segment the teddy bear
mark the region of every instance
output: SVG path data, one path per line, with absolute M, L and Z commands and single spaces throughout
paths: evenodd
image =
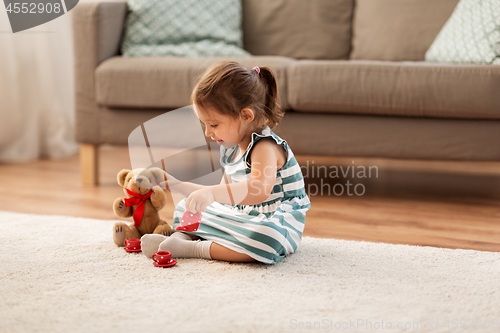
M 117 198 L 113 204 L 113 210 L 117 216 L 124 218 L 133 216 L 134 224 L 127 225 L 126 223 L 120 222 L 116 223 L 113 228 L 113 239 L 116 245 L 123 247 L 126 239 L 140 238 L 145 234 L 161 234 L 165 236 L 171 235 L 173 231 L 169 224 L 160 218 L 159 211 L 166 205 L 167 197 L 163 189 L 157 184 L 162 184 L 168 191 L 168 186 L 166 182 L 166 173 L 162 169 L 155 167 L 150 168 L 141 168 L 130 170 L 124 169 L 119 172 L 117 176 L 118 184 L 123 187 L 126 198 Z

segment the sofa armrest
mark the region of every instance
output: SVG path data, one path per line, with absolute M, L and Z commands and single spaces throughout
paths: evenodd
M 97 63 L 95 67 L 104 60 L 118 54 L 119 47 L 124 26 L 125 19 L 127 11 L 127 3 L 124 1 L 96 2 L 80 2 L 73 12 L 73 34 L 75 45 L 76 58 L 81 57 L 92 57 Z
M 100 63 L 108 58 L 118 54 L 125 19 L 127 12 L 127 5 L 125 1 L 108 2 L 80 2 L 72 12 L 74 56 L 75 92 L 75 118 L 76 122 L 75 131 L 76 140 L 81 143 L 92 144 L 97 144 L 101 143 L 100 137 L 99 106 L 96 101 L 95 94 L 95 70 Z

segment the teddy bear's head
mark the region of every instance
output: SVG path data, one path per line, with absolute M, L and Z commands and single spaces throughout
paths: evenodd
M 122 186 L 127 195 L 126 189 L 138 194 L 142 195 L 146 195 L 152 189 L 154 185 L 164 183 L 166 180 L 166 173 L 162 169 L 155 167 L 150 168 L 139 168 L 131 170 L 124 169 L 119 172 L 117 176 L 118 184 Z

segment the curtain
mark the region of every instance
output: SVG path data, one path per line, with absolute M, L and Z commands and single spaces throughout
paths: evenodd
M 37 27 L 13 34 L 4 6 L 0 3 L 0 162 L 13 162 L 28 161 L 43 158 L 63 158 L 76 153 L 79 147 L 74 140 L 74 116 L 73 51 L 71 23 L 71 12 Z

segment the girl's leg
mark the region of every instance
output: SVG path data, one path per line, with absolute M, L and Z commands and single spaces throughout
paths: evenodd
M 170 237 L 166 237 L 166 239 L 159 244 L 158 249 L 161 251 L 167 251 L 171 252 L 172 258 L 200 258 L 211 259 L 210 252 L 211 241 L 207 241 L 199 239 L 199 236 L 193 235 L 186 233 L 178 232 L 174 232 Z
M 166 237 L 156 248 L 160 250 L 172 252 L 172 258 L 200 258 L 211 259 L 234 262 L 251 262 L 256 261 L 252 257 L 232 250 L 212 241 L 202 240 L 197 240 L 199 237 L 185 233 L 175 232 L 172 236 Z
M 141 245 L 142 253 L 147 257 L 151 259 L 152 254 L 156 253 L 160 250 L 159 247 L 162 242 L 169 238 L 170 236 L 165 236 L 161 234 L 144 234 L 141 239 Z M 184 233 L 174 232 L 170 237 L 179 238 L 190 241 L 198 239 L 199 237 L 195 235 L 183 234 Z
M 162 242 L 169 237 L 159 234 L 146 234 L 141 237 L 141 245 L 142 253 L 147 257 L 151 259 L 151 256 L 158 251 L 158 248 L 161 242 Z
M 210 248 L 210 255 L 213 259 L 225 261 L 236 262 L 252 262 L 257 260 L 245 254 L 241 253 L 235 251 L 225 247 L 217 243 L 213 242 Z

